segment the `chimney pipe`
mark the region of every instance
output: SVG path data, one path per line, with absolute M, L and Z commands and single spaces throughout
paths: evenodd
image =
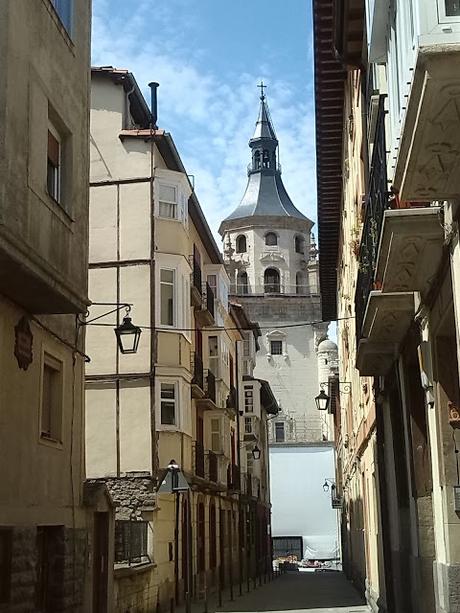
M 151 124 L 152 128 L 156 129 L 157 127 L 158 112 L 157 93 L 157 88 L 159 87 L 159 83 L 155 82 L 151 82 L 147 85 L 151 88 Z

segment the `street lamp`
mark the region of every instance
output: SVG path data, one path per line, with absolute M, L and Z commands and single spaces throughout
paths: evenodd
M 330 486 L 329 484 L 331 484 L 333 493 L 336 487 L 334 479 L 326 478 L 324 483 L 322 487 L 324 492 L 327 493 L 329 492 Z
M 330 402 L 330 398 L 325 392 L 322 388 L 320 392 L 315 398 L 315 402 L 318 410 L 328 410 Z
M 254 460 L 259 460 L 261 456 L 261 451 L 258 447 L 257 445 L 252 449 L 252 453 L 251 451 Z
M 140 327 L 134 325 L 130 316 L 128 310 L 123 320 L 122 324 L 115 328 L 115 332 L 119 349 L 122 354 L 133 354 L 137 352 L 138 347 L 141 334 L 142 331 Z

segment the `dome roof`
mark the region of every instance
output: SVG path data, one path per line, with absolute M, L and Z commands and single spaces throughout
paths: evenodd
M 338 352 L 338 348 L 336 344 L 337 343 L 335 343 L 329 339 L 324 339 L 318 346 L 318 350 L 317 348 L 318 353 L 323 352 Z

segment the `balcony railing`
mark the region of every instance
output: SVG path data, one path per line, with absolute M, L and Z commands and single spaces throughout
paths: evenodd
M 288 284 L 284 285 L 280 284 L 270 284 L 251 286 L 244 284 L 232 284 L 230 290 L 231 294 L 242 296 L 247 295 L 281 294 L 288 295 L 293 295 L 308 296 L 313 293 L 309 285 L 301 284 L 303 285 Z
M 207 397 L 215 403 L 216 401 L 216 379 L 214 374 L 209 368 L 206 372 L 206 393 Z
M 208 477 L 210 482 L 217 483 L 218 481 L 218 457 L 213 451 L 208 451 Z
M 228 396 L 227 395 L 226 407 L 230 409 L 236 409 L 237 405 L 237 392 L 236 388 L 232 385 L 231 387 L 230 385 L 230 390 Z
M 203 390 L 204 388 L 204 373 L 202 357 L 199 353 L 195 351 L 192 357 L 192 371 L 193 373 L 192 384 L 196 385 Z
M 359 252 L 359 270 L 355 296 L 356 330 L 358 343 L 361 336 L 361 330 L 370 291 L 374 289 L 374 279 L 377 261 L 378 249 L 385 210 L 389 207 L 389 198 L 386 169 L 385 119 L 384 96 L 380 96 L 376 125 L 376 129 L 367 195 L 364 224 Z
M 205 458 L 204 447 L 202 443 L 197 440 L 194 445 L 195 474 L 203 479 L 205 476 Z
M 205 300 L 206 308 L 212 316 L 214 319 L 215 311 L 215 298 L 214 293 L 212 289 L 209 284 L 209 283 L 206 282 L 205 291 L 206 289 L 206 295 Z
M 240 490 L 240 474 L 239 467 L 233 464 L 229 464 L 227 471 L 227 488 L 230 490 Z
M 192 282 L 194 287 L 201 293 L 202 291 L 202 273 L 201 269 L 200 264 L 196 257 L 193 258 L 193 263 Z

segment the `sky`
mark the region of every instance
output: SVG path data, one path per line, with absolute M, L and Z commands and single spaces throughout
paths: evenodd
M 257 117 L 260 93 L 257 85 L 262 79 L 267 85 L 266 96 L 280 145 L 280 157 L 285 185 L 295 206 L 316 222 L 316 207 L 311 0 L 93 0 L 92 65 L 110 65 L 131 70 L 149 102 L 148 81 L 158 81 L 159 127 L 171 133 L 188 173 L 195 176 L 195 190 L 210 226 L 216 236 L 219 224 L 240 202 L 247 181 L 246 168 L 250 160 L 248 141 L 252 135 Z

